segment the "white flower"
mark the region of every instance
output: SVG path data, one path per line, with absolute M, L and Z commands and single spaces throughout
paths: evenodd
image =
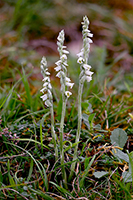
M 87 30 L 82 31 L 87 34 L 88 37 L 93 37 L 93 34 L 89 32 L 91 31 L 89 30 L 85 29 Z
M 69 54 L 69 51 L 65 50 L 61 51 L 64 53 L 62 54 Z
M 67 56 L 64 54 L 63 54 L 60 59 L 63 60 L 67 60 Z
M 65 91 L 65 96 L 66 94 L 67 98 L 71 97 L 69 96 L 73 94 L 69 91 Z
M 46 93 L 45 95 L 44 93 L 44 95 L 39 98 L 42 98 L 43 102 L 44 101 L 48 98 Z
M 45 75 L 49 75 L 51 74 L 47 71 L 46 70 Z
M 83 49 L 80 50 L 82 51 L 77 54 L 78 57 L 82 57 L 83 59 Z
M 61 65 L 61 60 L 59 60 L 56 62 L 54 63 L 58 66 L 59 65 Z
M 61 72 L 59 71 L 56 75 L 56 77 L 61 78 Z
M 49 83 L 48 86 L 49 89 L 52 89 L 51 83 Z
M 46 89 L 47 88 L 43 88 L 39 91 L 43 93 L 44 93 Z
M 50 78 L 49 77 L 45 77 L 42 81 L 46 82 L 44 81 L 46 81 L 50 82 Z
M 60 71 L 61 70 L 61 66 L 59 65 L 53 69 L 57 70 L 55 71 Z
M 59 41 L 60 42 L 64 42 L 64 30 L 60 31 L 60 32 L 57 38 Z
M 72 90 L 72 88 L 74 84 L 75 83 L 66 82 L 66 86 L 70 87 Z
M 47 107 L 51 107 L 52 105 L 50 101 L 48 99 L 47 101 L 46 99 L 45 104 Z
M 77 63 L 82 64 L 84 60 L 83 57 L 79 57 L 77 61 Z
M 90 76 L 86 76 L 87 83 L 88 81 L 89 83 L 92 79 L 92 77 Z
M 83 64 L 83 68 L 86 70 L 90 70 L 91 66 L 87 64 Z
M 70 82 L 71 81 L 70 78 L 66 77 L 66 82 Z
M 44 89 L 47 85 L 48 86 L 49 83 L 47 82 L 46 81 L 43 85 Z
M 86 43 L 90 43 L 89 44 L 94 42 L 89 38 L 85 38 Z
M 47 66 L 47 62 L 45 57 L 43 55 L 41 62 L 41 64 Z
M 94 72 L 89 71 L 91 70 L 86 70 L 85 73 L 87 76 L 91 76 Z

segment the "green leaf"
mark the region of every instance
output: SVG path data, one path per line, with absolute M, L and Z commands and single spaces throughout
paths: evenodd
M 100 178 L 108 174 L 108 172 L 104 171 L 97 171 L 99 172 L 94 172 L 93 174 L 96 178 Z
M 124 160 L 129 163 L 129 159 L 128 154 L 127 154 L 123 152 L 119 149 L 115 149 L 115 152 L 113 149 L 113 152 L 114 156 L 115 156 L 120 159 Z
M 128 183 L 126 182 L 132 182 L 132 176 L 131 172 L 126 171 L 122 173 L 122 175 L 124 182 Z
M 128 138 L 127 135 L 127 133 L 122 129 L 118 128 L 114 130 L 113 130 L 111 135 L 110 138 L 111 140 L 111 144 L 115 144 L 115 146 L 119 146 L 119 147 L 123 148 L 125 144 L 126 143 Z
M 132 180 L 132 185 L 133 183 L 133 151 L 129 153 L 129 172 L 131 172 Z

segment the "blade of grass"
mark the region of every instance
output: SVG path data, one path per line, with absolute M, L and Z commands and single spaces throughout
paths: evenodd
M 18 148 L 19 149 L 20 149 L 25 152 L 32 158 L 36 165 L 39 171 L 43 181 L 46 188 L 46 192 L 48 190 L 47 186 L 47 182 L 48 182 L 47 178 L 45 179 L 44 179 L 42 170 L 41 170 L 40 166 L 39 166 L 37 161 L 36 160 L 32 155 L 31 153 L 21 147 L 17 145 L 12 143 L 6 142 L 6 143 L 10 145 Z M 43 170 L 44 170 L 44 169 L 43 168 Z M 46 175 L 46 172 L 45 173 Z
M 54 200 L 56 199 L 49 196 L 49 195 L 41 191 L 32 189 L 33 188 L 28 188 L 29 190 L 38 195 L 42 197 L 46 200 Z
M 79 183 L 80 188 L 83 188 L 84 186 L 84 181 L 87 175 L 90 168 L 93 163 L 96 156 L 95 154 L 89 163 L 88 167 L 85 169 L 84 174 L 80 181 L 80 185 Z

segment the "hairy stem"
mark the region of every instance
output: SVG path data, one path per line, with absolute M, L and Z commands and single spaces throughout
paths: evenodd
M 60 129 L 60 156 L 61 162 L 62 174 L 64 186 L 67 188 L 67 180 L 64 164 L 64 158 L 63 143 L 63 139 L 64 125 L 65 112 L 66 108 L 66 102 L 67 98 L 66 100 L 64 93 L 62 93 L 62 112 L 61 116 Z
M 71 180 L 75 169 L 76 161 L 75 160 L 77 159 L 77 155 L 78 145 L 80 137 L 81 128 L 82 118 L 82 109 L 81 107 L 82 95 L 84 82 L 81 83 L 81 81 L 79 81 L 78 97 L 78 124 L 76 136 L 75 142 L 76 144 L 74 151 L 73 161 L 75 161 L 75 162 L 72 163 L 71 168 L 70 174 L 69 176 L 69 180 L 68 178 L 69 182 Z
M 55 155 L 55 161 L 59 160 L 58 159 L 58 149 L 56 141 L 56 136 L 54 128 L 54 117 L 53 104 L 50 108 L 51 116 L 51 132 L 54 145 Z

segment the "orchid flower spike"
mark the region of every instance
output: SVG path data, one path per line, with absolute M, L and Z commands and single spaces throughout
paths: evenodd
M 53 100 L 52 91 L 51 93 L 52 87 L 50 81 L 50 77 L 49 79 L 50 73 L 48 71 L 46 58 L 44 57 L 42 57 L 41 64 L 41 72 L 43 76 L 43 81 L 42 79 L 43 83 L 44 81 L 43 88 L 39 91 L 44 94 L 39 98 L 43 98 L 41 99 L 46 103 L 44 104 L 48 107 L 51 107 L 52 105 Z
M 67 98 L 72 94 L 71 92 L 67 91 L 66 90 L 66 86 L 70 88 L 71 90 L 74 84 L 73 82 L 72 84 L 70 78 L 67 77 L 67 65 L 68 67 L 67 60 L 67 56 L 69 53 L 70 52 L 66 50 L 66 46 L 64 46 L 65 35 L 64 34 L 64 30 L 61 30 L 57 38 L 57 43 L 58 49 L 57 47 L 60 57 L 60 59 L 55 63 L 56 65 L 56 67 L 54 68 L 57 73 L 56 77 L 60 78 L 61 86 L 61 90 Z M 70 95 L 67 95 L 68 94 Z
M 89 26 L 89 21 L 86 15 L 84 18 L 83 16 L 83 22 L 81 23 L 82 25 L 83 31 L 82 29 L 83 41 L 83 48 L 82 48 L 80 53 L 77 54 L 78 58 L 77 63 L 79 63 L 81 66 L 81 70 L 80 79 L 84 82 L 86 79 L 88 83 L 89 82 L 92 80 L 92 76 L 93 72 L 90 71 L 91 66 L 87 64 L 88 62 L 89 55 L 90 49 L 90 44 L 93 42 L 91 38 L 93 37 L 93 35 L 88 28 Z

